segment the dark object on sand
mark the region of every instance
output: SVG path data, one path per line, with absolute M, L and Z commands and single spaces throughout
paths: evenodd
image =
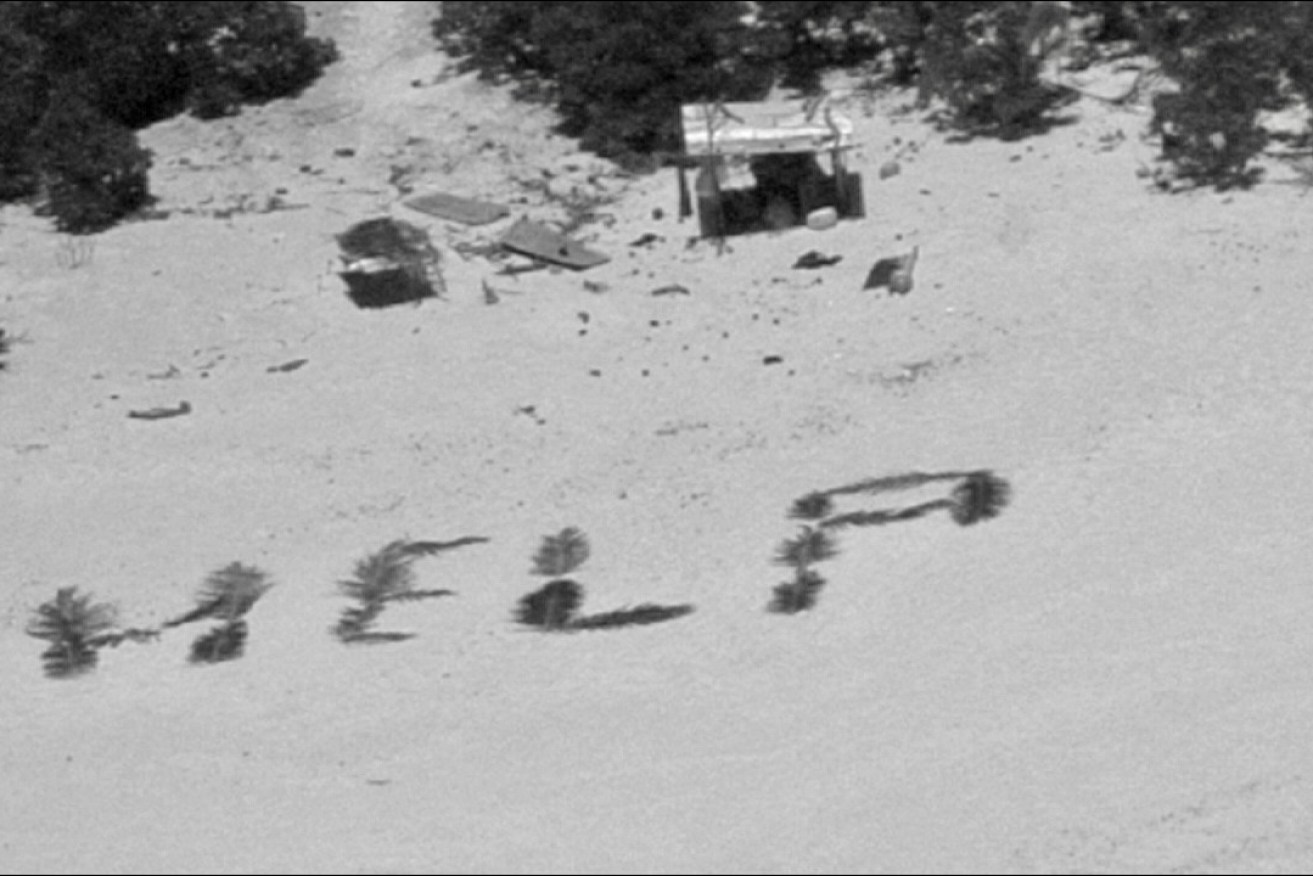
M 439 255 L 423 230 L 407 223 L 385 217 L 358 223 L 337 237 L 345 269 L 339 273 L 348 286 L 348 295 L 357 306 L 363 308 L 378 308 L 439 296 L 444 285 L 438 269 Z
M 583 588 L 573 580 L 561 578 L 550 582 L 539 589 L 521 598 L 514 613 L 514 619 L 521 624 L 538 627 L 548 630 L 562 630 L 570 624 L 583 600 Z
M 645 247 L 663 240 L 665 238 L 650 232 L 641 235 L 640 237 L 629 243 L 629 247 Z
M 919 247 L 914 247 L 911 252 L 900 256 L 883 258 L 876 262 L 867 276 L 863 289 L 866 290 L 884 287 L 892 294 L 907 295 L 913 287 L 913 271 L 919 255 Z
M 690 295 L 691 293 L 687 287 L 677 284 L 670 284 L 654 289 L 651 293 L 652 296 L 680 295 Z
M 855 145 L 853 125 L 827 97 L 793 101 L 689 103 L 680 109 L 684 154 L 679 164 L 680 218 L 691 214 L 695 196 L 701 236 L 707 238 L 765 230 L 777 231 L 806 223 L 807 217 L 822 208 L 832 208 L 836 218 L 861 218 L 866 215 L 861 176 L 846 167 L 846 155 Z M 730 161 L 747 157 L 754 182 L 749 186 L 738 184 L 730 172 Z M 695 168 L 697 172 L 690 192 L 688 173 Z M 819 161 L 828 156 L 829 172 Z
M 686 616 L 694 611 L 694 606 L 688 604 L 672 605 L 661 605 L 645 603 L 632 608 L 625 608 L 576 618 L 569 625 L 570 630 L 599 630 L 660 623 Z
M 805 253 L 796 260 L 792 267 L 796 269 L 816 269 L 835 265 L 843 259 L 841 255 L 828 256 L 817 251 L 813 250 Z
M 577 270 L 583 270 L 611 261 L 609 256 L 588 248 L 576 241 L 548 227 L 521 217 L 504 235 L 501 242 L 504 248 L 543 261 Z
M 409 199 L 403 202 L 409 208 L 445 219 L 473 226 L 488 224 L 509 215 L 510 209 L 501 205 L 462 197 L 442 192 L 435 192 Z
M 283 373 L 295 371 L 307 364 L 309 360 L 302 358 L 266 368 L 266 372 L 271 373 Z
M 145 420 L 160 420 L 189 414 L 192 408 L 188 401 L 183 401 L 176 407 L 171 408 L 163 407 L 158 407 L 145 410 L 133 410 L 128 413 L 129 418 Z

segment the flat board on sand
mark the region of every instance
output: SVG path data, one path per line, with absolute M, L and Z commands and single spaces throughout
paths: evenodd
M 505 248 L 541 260 L 578 270 L 582 270 L 608 262 L 609 256 L 590 249 L 558 232 L 541 224 L 522 217 L 504 235 L 501 242 Z
M 462 197 L 441 192 L 436 192 L 411 198 L 403 203 L 410 208 L 425 213 L 469 225 L 481 225 L 491 223 L 510 214 L 509 208 L 504 206 Z

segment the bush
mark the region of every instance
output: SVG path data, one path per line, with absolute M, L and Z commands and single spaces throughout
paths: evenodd
M 243 103 L 261 103 L 277 98 L 297 94 L 316 79 L 327 65 L 338 58 L 336 47 L 329 41 L 306 37 L 304 13 L 299 6 L 290 3 L 248 2 L 225 5 L 238 7 L 222 18 L 222 24 L 211 29 L 212 36 L 201 46 L 195 46 L 189 62 L 190 85 L 187 106 L 197 117 L 210 118 L 235 113 Z
M 870 28 L 862 28 L 873 6 L 885 5 L 862 0 L 767 0 L 757 4 L 759 31 L 754 38 L 761 46 L 765 56 L 774 60 L 783 85 L 809 92 L 819 87 L 821 71 L 831 66 L 856 63 L 877 54 L 883 43 Z M 904 8 L 918 4 L 891 4 Z
M 1042 22 L 1031 18 L 1040 5 L 1027 2 L 942 2 L 930 4 L 933 16 L 926 30 L 921 73 L 922 96 L 932 94 L 943 99 L 950 110 L 952 125 L 971 132 L 1014 136 L 1036 128 L 1061 95 L 1061 91 L 1042 82 L 1039 77 L 1045 42 L 1036 39 Z
M 1313 96 L 1309 52 L 1312 48 L 1308 3 L 1235 3 L 1179 2 L 1151 5 L 1144 18 L 1146 46 L 1168 76 L 1177 82 L 1180 91 L 1156 96 L 1151 130 L 1162 136 L 1162 157 L 1173 164 L 1181 178 L 1224 187 L 1251 182 L 1256 176 L 1248 164 L 1266 146 L 1267 136 L 1258 123 L 1260 111 L 1281 108 L 1291 96 L 1282 88 L 1285 77 L 1306 97 Z
M 130 131 L 188 109 L 203 118 L 235 112 L 242 103 L 260 102 L 300 91 L 337 55 L 332 43 L 305 37 L 304 14 L 296 4 L 281 2 L 33 2 L 0 3 L 0 201 L 43 193 L 45 212 L 55 215 L 61 230 L 80 232 L 100 230 L 148 202 L 148 155 L 134 140 Z
M 750 4 L 726 1 L 659 0 L 655 2 L 532 3 L 446 2 L 434 31 L 445 48 L 486 78 L 512 77 L 542 89 L 561 114 L 564 134 L 580 137 L 583 148 L 616 158 L 679 147 L 679 105 L 698 101 L 749 99 L 763 95 L 770 85 L 770 67 L 755 48 L 746 19 Z
M 86 99 L 84 89 L 70 84 L 54 92 L 50 107 L 28 140 L 28 151 L 44 192 L 43 212 L 54 215 L 59 230 L 71 233 L 84 233 L 102 230 L 150 202 L 148 172 L 151 162 L 150 153 L 139 145 L 133 132 L 103 115 Z
M 44 109 L 47 76 L 43 70 L 43 50 L 40 41 L 10 26 L 9 17 L 0 5 L 0 202 L 33 194 L 36 188 L 36 176 L 25 154 L 27 137 L 39 120 Z

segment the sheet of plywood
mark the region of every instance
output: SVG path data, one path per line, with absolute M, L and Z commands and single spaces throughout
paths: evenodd
M 501 242 L 505 248 L 538 259 L 578 270 L 586 269 L 608 262 L 610 257 L 587 247 L 548 227 L 521 217 L 504 235 Z

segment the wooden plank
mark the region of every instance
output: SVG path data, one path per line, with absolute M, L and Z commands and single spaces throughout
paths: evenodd
M 409 208 L 445 219 L 473 226 L 488 224 L 509 215 L 510 209 L 504 206 L 462 197 L 443 192 L 434 192 L 409 199 L 403 203 Z

